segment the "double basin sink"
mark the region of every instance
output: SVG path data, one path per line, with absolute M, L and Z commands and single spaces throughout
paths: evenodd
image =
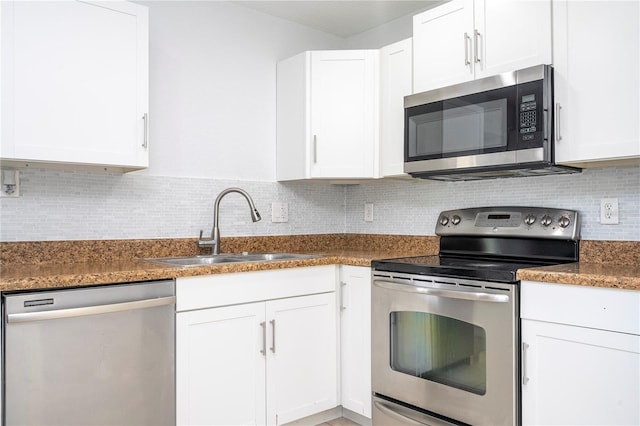
M 150 262 L 174 266 L 201 266 L 231 263 L 254 262 L 306 259 L 320 257 L 317 255 L 310 255 L 290 253 L 245 253 L 241 254 L 229 254 L 207 255 L 202 255 L 182 257 L 158 258 L 148 258 L 143 260 Z

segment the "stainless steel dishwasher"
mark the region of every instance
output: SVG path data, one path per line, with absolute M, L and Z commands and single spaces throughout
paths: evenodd
M 3 369 L 3 409 L 5 425 L 175 425 L 175 284 L 173 280 L 25 293 L 3 294 L 3 328 L 4 346 Z

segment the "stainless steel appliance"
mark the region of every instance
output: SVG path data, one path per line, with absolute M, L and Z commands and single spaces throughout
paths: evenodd
M 372 262 L 372 351 L 373 425 L 410 424 L 446 425 L 451 424 L 494 425 L 515 425 L 520 423 L 519 372 L 519 289 L 515 271 L 522 268 L 578 261 L 579 213 L 569 210 L 520 207 L 490 207 L 447 211 L 440 213 L 435 233 L 441 237 L 439 255 L 380 260 Z
M 5 425 L 175 425 L 175 364 L 174 360 L 175 312 L 175 285 L 173 280 L 164 281 L 38 292 L 3 294 L 3 330 L 4 346 L 3 369 L 3 412 Z
M 404 171 L 414 177 L 441 180 L 471 180 L 502 177 L 527 176 L 579 172 L 579 169 L 554 164 L 553 123 L 553 69 L 546 64 L 521 70 L 502 74 L 405 97 L 405 156 Z

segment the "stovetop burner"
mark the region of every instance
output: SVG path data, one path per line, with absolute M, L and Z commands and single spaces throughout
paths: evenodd
M 578 244 L 579 224 L 577 212 L 568 210 L 521 207 L 490 207 L 455 210 L 442 212 L 436 226 L 436 234 L 441 237 L 439 255 L 421 256 L 379 260 L 371 263 L 375 270 L 413 274 L 473 279 L 507 283 L 517 283 L 516 274 L 519 269 L 572 262 L 578 261 Z

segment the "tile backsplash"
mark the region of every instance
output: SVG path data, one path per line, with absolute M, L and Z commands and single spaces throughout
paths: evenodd
M 238 186 L 250 192 L 264 220 L 256 223 L 251 222 L 246 200 L 237 194 L 230 194 L 221 202 L 220 227 L 223 236 L 346 233 L 432 235 L 438 213 L 446 209 L 496 205 L 522 205 L 565 208 L 579 210 L 582 220 L 582 238 L 594 240 L 640 240 L 640 167 L 588 169 L 577 175 L 554 176 L 451 183 L 430 181 L 385 179 L 365 182 L 358 185 L 332 185 L 321 182 L 300 182 L 284 183 L 153 176 L 137 173 L 117 175 L 38 169 L 21 169 L 21 198 L 0 198 L 0 241 L 28 241 L 173 238 L 196 237 L 202 228 L 206 234 L 210 232 L 213 220 L 213 201 L 220 191 L 231 186 Z M 619 198 L 620 223 L 616 225 L 600 225 L 599 220 L 600 198 Z M 289 223 L 271 223 L 271 202 L 289 203 Z M 374 222 L 364 222 L 364 203 L 374 203 Z

